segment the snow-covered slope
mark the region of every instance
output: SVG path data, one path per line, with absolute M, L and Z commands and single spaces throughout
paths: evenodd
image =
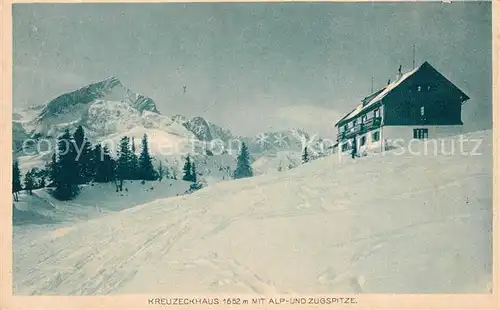
M 484 293 L 491 290 L 492 247 L 492 131 L 473 133 L 469 138 L 483 141 L 475 151 L 476 142 L 464 144 L 464 152 L 482 152 L 476 156 L 461 153 L 458 139 L 448 143 L 455 143 L 455 155 L 419 155 L 387 153 L 383 156 L 368 157 L 339 164 L 335 156 L 325 157 L 288 171 L 218 184 L 204 188 L 191 195 L 161 199 L 87 222 L 42 232 L 28 229 L 15 231 L 13 240 L 14 258 L 13 272 L 14 294 L 70 294 L 81 295 L 131 293 L 197 294 L 202 293 L 311 293 L 340 292 L 395 293 Z M 413 152 L 425 148 L 413 145 Z
M 142 185 L 141 181 L 131 180 L 126 180 L 124 184 L 124 191 L 117 193 L 114 183 L 96 183 L 89 185 L 82 186 L 80 194 L 73 200 L 69 201 L 59 201 L 50 195 L 50 188 L 46 188 L 34 190 L 33 195 L 29 195 L 22 191 L 19 196 L 19 201 L 14 203 L 13 225 L 15 230 L 22 232 L 25 228 L 19 230 L 19 226 L 24 226 L 30 224 L 36 224 L 34 225 L 51 223 L 58 226 L 62 226 L 67 225 L 76 221 L 87 220 L 111 213 L 116 212 L 159 199 L 173 196 L 182 195 L 189 189 L 190 182 L 179 180 L 163 179 L 165 180 L 153 182 L 149 181 Z M 33 225 L 25 230 L 29 230 L 33 229 Z
M 252 164 L 252 168 L 255 174 L 258 175 L 265 174 L 278 171 L 279 172 L 286 170 L 292 169 L 298 166 L 302 163 L 302 152 L 292 151 L 280 151 L 276 153 L 267 154 L 263 156 L 258 157 Z

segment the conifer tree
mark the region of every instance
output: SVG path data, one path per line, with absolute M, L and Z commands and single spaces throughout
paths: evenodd
M 104 156 L 103 152 L 102 145 L 98 143 L 93 149 L 92 154 L 92 162 L 94 163 L 94 167 L 95 171 L 94 170 L 95 179 L 93 179 L 97 182 L 105 182 L 101 179 L 103 179 L 102 164 L 103 164 Z
M 30 170 L 32 171 L 27 172 L 25 176 L 25 190 L 29 193 L 27 194 L 32 195 L 32 191 L 34 188 L 34 170 Z
M 202 188 L 203 186 L 204 185 L 200 182 L 199 181 L 197 177 L 196 166 L 194 162 L 192 162 L 191 165 L 191 181 L 193 182 L 190 186 L 189 191 L 188 189 L 187 193 L 191 193 Z
M 94 156 L 94 146 L 86 139 L 85 138 L 85 143 L 87 150 L 85 163 L 84 167 L 84 171 L 85 181 L 88 182 L 95 180 L 96 166 L 97 163 L 93 160 L 95 160 Z
M 40 176 L 40 180 L 37 186 L 39 188 L 45 188 L 46 186 L 46 175 L 44 174 Z
M 183 169 L 183 175 L 182 180 L 187 181 L 192 181 L 192 165 L 190 160 L 190 156 L 188 155 L 186 158 L 186 160 Z
M 197 174 L 196 169 L 194 161 L 191 166 L 192 167 L 191 176 L 191 180 L 193 183 L 197 183 Z
M 44 188 L 46 185 L 45 179 L 46 179 L 48 171 L 44 169 L 40 169 L 36 167 L 31 170 L 31 175 L 33 179 L 33 189 Z
M 12 190 L 14 201 L 18 201 L 18 193 L 21 189 L 22 191 L 21 177 L 21 173 L 19 167 L 18 161 L 16 159 L 13 163 L 13 173 L 12 186 Z
M 169 170 L 168 165 L 163 165 L 165 166 L 162 166 L 163 173 L 163 177 L 167 179 L 171 178 L 170 172 L 170 168 Z
M 59 137 L 57 151 L 58 155 L 54 174 L 56 186 L 54 194 L 57 199 L 64 200 L 68 200 L 74 198 L 79 193 L 79 189 L 78 185 L 79 181 L 79 168 L 76 161 L 77 153 L 73 138 L 67 129 L 64 134 Z
M 134 137 L 132 137 L 131 142 L 130 162 L 130 179 L 136 180 L 141 178 L 140 174 L 140 170 L 138 161 L 138 157 L 136 153 L 136 150 Z
M 123 189 L 123 181 L 129 178 L 131 174 L 130 163 L 130 157 L 129 138 L 125 135 L 120 141 L 120 147 L 119 156 L 116 165 L 116 179 L 119 184 L 117 190 L 122 191 Z
M 305 163 L 309 162 L 309 156 L 307 147 L 308 146 L 304 147 L 304 149 L 302 157 L 302 162 Z
M 56 186 L 56 182 L 57 166 L 57 156 L 55 151 L 52 155 L 51 160 L 51 162 L 47 163 L 46 162 L 45 169 L 47 171 L 47 175 L 50 179 L 51 181 L 52 182 L 48 184 L 51 184 L 52 186 Z
M 156 177 L 156 172 L 153 167 L 152 160 L 151 155 L 150 157 L 149 151 L 147 135 L 145 133 L 144 135 L 141 142 L 141 153 L 139 157 L 139 174 L 141 179 L 144 180 L 155 180 L 157 176 Z
M 253 176 L 253 172 L 250 163 L 250 155 L 247 147 L 245 143 L 243 142 L 241 147 L 240 152 L 237 158 L 237 166 L 233 174 L 234 179 L 237 179 L 249 177 Z
M 172 179 L 177 180 L 178 172 L 179 168 L 179 164 L 177 160 L 174 159 L 174 160 L 171 166 L 171 175 Z
M 158 180 L 161 182 L 163 178 L 164 174 L 162 162 L 160 160 L 158 170 Z
M 95 164 L 95 181 L 98 182 L 105 182 L 103 183 L 109 182 L 113 180 L 115 165 L 115 161 L 111 156 L 108 147 L 97 144 L 93 152 L 94 153 L 93 157 L 93 161 Z
M 92 146 L 86 137 L 83 127 L 79 125 L 74 134 L 74 145 L 77 153 L 76 160 L 78 172 L 78 181 L 81 185 L 81 183 L 85 183 L 93 179 L 94 173 L 92 158 Z

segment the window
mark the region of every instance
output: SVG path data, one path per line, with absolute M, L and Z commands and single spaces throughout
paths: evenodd
M 353 127 L 355 127 L 357 123 L 357 119 L 353 120 Z
M 422 88 L 420 87 L 422 86 L 418 86 L 417 89 L 418 92 L 420 92 Z
M 372 141 L 375 142 L 379 141 L 380 139 L 380 131 L 375 131 L 377 132 L 373 132 L 372 135 Z
M 378 108 L 374 110 L 374 117 L 380 117 L 380 108 L 379 110 Z
M 416 139 L 427 139 L 428 137 L 428 129 L 426 128 L 421 128 L 419 129 L 414 129 L 413 132 L 413 138 Z
M 360 146 L 364 146 L 366 143 L 366 136 L 362 136 L 360 140 Z
M 367 119 L 367 115 L 365 115 L 367 114 L 363 115 L 361 119 L 362 123 L 365 123 Z
M 348 147 L 348 143 L 343 143 L 341 148 L 342 152 L 343 152 L 347 151 Z
M 427 90 L 430 91 L 431 87 L 432 86 L 428 85 Z
M 345 124 L 344 127 L 344 131 L 347 131 L 348 129 L 348 124 Z
M 425 107 L 423 106 L 421 106 L 420 110 L 420 114 L 422 117 L 425 116 Z

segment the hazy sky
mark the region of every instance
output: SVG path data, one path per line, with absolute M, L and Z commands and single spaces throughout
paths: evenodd
M 239 134 L 246 134 L 297 127 L 323 134 L 332 134 L 332 124 L 354 107 L 370 92 L 372 75 L 376 87 L 384 85 L 389 78 L 393 80 L 400 63 L 407 72 L 412 66 L 412 45 L 415 44 L 417 65 L 426 60 L 472 98 L 463 109 L 463 122 L 471 129 L 491 128 L 491 4 L 487 2 L 461 3 L 244 3 L 96 4 L 15 4 L 13 10 L 14 26 L 14 107 L 44 103 L 63 93 L 110 76 L 117 76 L 126 87 L 152 98 L 163 115 L 202 116 Z M 183 94 L 184 84 L 188 91 Z

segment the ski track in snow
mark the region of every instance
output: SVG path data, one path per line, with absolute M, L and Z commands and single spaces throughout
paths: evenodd
M 189 219 L 196 214 L 200 214 L 202 210 L 191 209 L 171 224 L 160 229 L 141 234 L 135 240 L 127 240 L 123 247 L 117 245 L 110 247 L 110 243 L 118 241 L 114 235 L 101 239 L 98 233 L 92 236 L 88 236 L 78 249 L 70 248 L 64 248 L 36 263 L 54 266 L 68 265 L 68 262 L 73 262 L 69 268 L 59 267 L 54 267 L 52 277 L 43 279 L 46 285 L 27 293 L 36 295 L 55 291 L 60 287 L 78 287 L 76 289 L 66 292 L 71 295 L 111 294 L 114 289 L 122 285 L 133 277 L 136 269 L 142 264 L 148 262 L 151 258 L 147 251 L 152 247 L 161 244 L 162 248 L 156 249 L 162 258 L 168 254 L 171 247 L 183 234 L 189 230 Z M 36 283 L 36 281 L 28 280 L 22 284 L 28 286 Z M 123 267 L 131 264 L 136 267 L 129 270 Z M 113 253 L 117 248 L 122 250 L 118 256 Z M 171 215 L 175 215 L 175 210 L 171 210 Z M 154 243 L 159 240 L 163 242 Z M 147 223 L 143 224 L 147 227 Z

